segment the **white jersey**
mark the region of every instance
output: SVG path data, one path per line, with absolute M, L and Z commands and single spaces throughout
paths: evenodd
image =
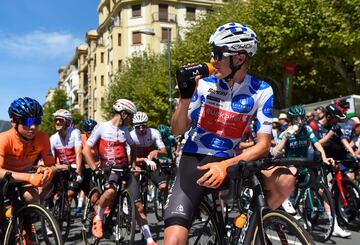
M 72 164 L 76 163 L 76 157 L 75 148 L 82 145 L 81 133 L 80 130 L 72 128 L 67 128 L 67 131 L 65 139 L 61 138 L 58 132 L 57 132 L 50 137 L 51 149 L 54 158 L 58 158 L 60 163 L 63 164 Z
M 265 82 L 257 79 L 247 74 L 242 83 L 235 83 L 231 89 L 225 80 L 215 78 L 215 73 L 211 76 L 200 80 L 196 91 L 189 106 L 188 117 L 192 122 L 192 126 L 185 144 L 183 148 L 183 152 L 195 153 L 225 157 L 230 157 L 235 154 L 235 150 L 240 142 L 244 131 L 248 125 L 252 116 L 256 114 L 256 132 L 271 134 L 272 124 L 273 92 L 271 87 Z
M 152 151 L 157 147 L 158 149 L 165 148 L 165 144 L 163 142 L 161 138 L 161 136 L 158 130 L 153 128 L 147 128 L 144 136 L 138 134 L 135 129 L 130 132 L 130 134 L 136 145 L 136 157 L 147 157 L 151 151 Z
M 126 126 L 118 127 L 114 126 L 110 120 L 106 122 L 97 124 L 93 130 L 91 134 L 86 143 L 88 146 L 92 147 L 98 142 L 99 155 L 102 166 L 122 165 L 126 165 L 128 162 L 126 148 L 126 144 L 133 145 L 134 143 Z

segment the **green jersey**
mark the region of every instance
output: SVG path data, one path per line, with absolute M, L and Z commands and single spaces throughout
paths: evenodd
M 289 135 L 285 145 L 285 156 L 290 158 L 293 157 L 304 157 L 306 158 L 308 154 L 308 147 L 311 141 L 314 145 L 318 141 L 312 129 L 308 125 L 304 125 L 300 130 L 299 134 L 295 134 Z M 279 137 L 280 142 L 284 137 L 285 132 L 282 132 Z

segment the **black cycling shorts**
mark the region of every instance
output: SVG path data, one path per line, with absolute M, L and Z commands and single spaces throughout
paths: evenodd
M 173 225 L 179 225 L 189 229 L 192 221 L 193 215 L 200 204 L 204 196 L 214 191 L 220 191 L 217 189 L 213 189 L 200 186 L 195 182 L 207 171 L 201 171 L 197 169 L 197 166 L 201 166 L 211 162 L 217 162 L 227 159 L 225 158 L 199 154 L 183 153 L 180 162 L 176 175 L 175 181 L 168 197 L 165 207 L 165 227 Z

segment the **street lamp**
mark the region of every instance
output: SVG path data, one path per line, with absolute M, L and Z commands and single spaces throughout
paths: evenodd
M 170 129 L 172 125 L 171 121 L 172 115 L 172 90 L 171 71 L 171 62 L 170 43 L 170 28 L 167 28 L 167 46 L 168 72 L 168 81 L 169 89 L 168 87 L 169 99 L 169 109 L 170 125 Z M 155 36 L 157 34 L 151 29 L 146 28 L 138 31 L 140 33 L 147 35 Z

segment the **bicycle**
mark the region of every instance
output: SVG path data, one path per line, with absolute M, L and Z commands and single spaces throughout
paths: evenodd
M 256 174 L 263 170 L 276 166 L 289 166 L 314 168 L 318 167 L 323 163 L 318 161 L 314 162 L 303 158 L 293 158 L 289 159 L 264 159 L 256 161 L 246 162 L 241 161 L 237 164 L 228 168 L 228 176 L 230 180 L 230 191 L 221 198 L 228 199 L 233 197 L 239 209 L 239 215 L 232 219 L 226 216 L 224 221 L 222 213 L 217 207 L 217 199 L 213 193 L 211 198 L 207 198 L 201 202 L 200 209 L 203 213 L 199 216 L 194 214 L 194 222 L 198 223 L 197 230 L 190 229 L 189 233 L 193 242 L 190 244 L 218 244 L 222 245 L 229 244 L 294 244 L 298 243 L 305 244 L 315 244 L 307 231 L 291 216 L 284 211 L 276 210 L 271 210 L 266 204 L 263 191 L 260 180 Z
M 109 231 L 112 229 L 112 233 L 115 237 L 115 244 L 133 244 L 135 236 L 136 221 L 135 218 L 135 204 L 129 192 L 125 187 L 123 180 L 127 175 L 137 172 L 143 172 L 143 170 L 138 170 L 126 169 L 116 166 L 111 167 L 111 171 L 121 173 L 122 178 L 117 189 L 117 193 L 109 212 L 104 218 L 103 225 L 103 229 Z M 97 175 L 93 174 L 93 178 L 95 185 L 89 193 L 81 223 L 82 223 L 82 237 L 85 244 L 99 244 L 101 239 L 92 236 L 92 222 L 96 212 L 94 210 L 100 197 L 104 190 L 103 188 L 105 183 L 105 176 Z
M 7 172 L 1 182 L 1 196 L 0 209 L 1 225 L 0 227 L 2 240 L 4 244 L 8 245 L 27 244 L 40 244 L 53 245 L 51 244 L 59 245 L 63 244 L 61 233 L 56 221 L 54 217 L 46 208 L 39 204 L 32 204 L 26 203 L 22 200 L 21 187 L 25 184 L 17 183 L 16 184 L 10 183 L 11 176 L 11 172 Z M 49 236 L 45 231 L 45 226 L 53 233 Z
M 352 181 L 344 177 L 339 169 L 338 165 L 337 165 L 332 169 L 331 173 L 333 177 L 331 190 L 333 194 L 335 202 L 335 208 L 337 216 L 339 219 L 339 221 L 352 229 L 357 229 L 360 225 L 360 190 L 358 186 Z M 345 160 L 336 160 L 336 164 L 340 163 L 346 165 L 350 168 L 354 167 L 354 160 L 349 159 Z
M 76 179 L 75 169 L 69 167 L 68 169 L 60 170 L 56 175 L 53 181 L 54 184 L 52 194 L 48 197 L 45 198 L 46 205 L 54 216 L 60 228 L 62 235 L 63 240 L 65 243 L 68 238 L 72 221 L 71 209 L 71 205 L 69 201 L 68 195 L 69 185 L 70 180 Z
M 327 180 L 324 177 L 323 169 L 319 168 L 319 173 L 315 173 L 316 170 L 312 169 L 304 169 L 303 172 L 299 172 L 309 177 L 308 181 L 298 183 L 298 191 L 294 202 L 294 206 L 299 212 L 303 218 L 307 230 L 315 240 L 323 243 L 330 239 L 335 225 L 335 208 L 331 193 L 328 188 Z M 326 207 L 327 204 L 327 211 Z
M 153 201 L 154 209 L 155 216 L 158 221 L 163 221 L 164 217 L 164 207 L 166 202 L 167 196 L 164 192 L 157 187 L 155 187 L 154 193 L 154 197 L 152 201 Z M 156 161 L 159 168 L 160 166 L 160 171 L 167 176 L 167 186 L 168 190 L 170 190 L 174 180 L 175 174 L 174 176 L 174 171 L 176 167 L 175 165 L 168 162 L 159 163 L 161 162 L 160 161 Z

